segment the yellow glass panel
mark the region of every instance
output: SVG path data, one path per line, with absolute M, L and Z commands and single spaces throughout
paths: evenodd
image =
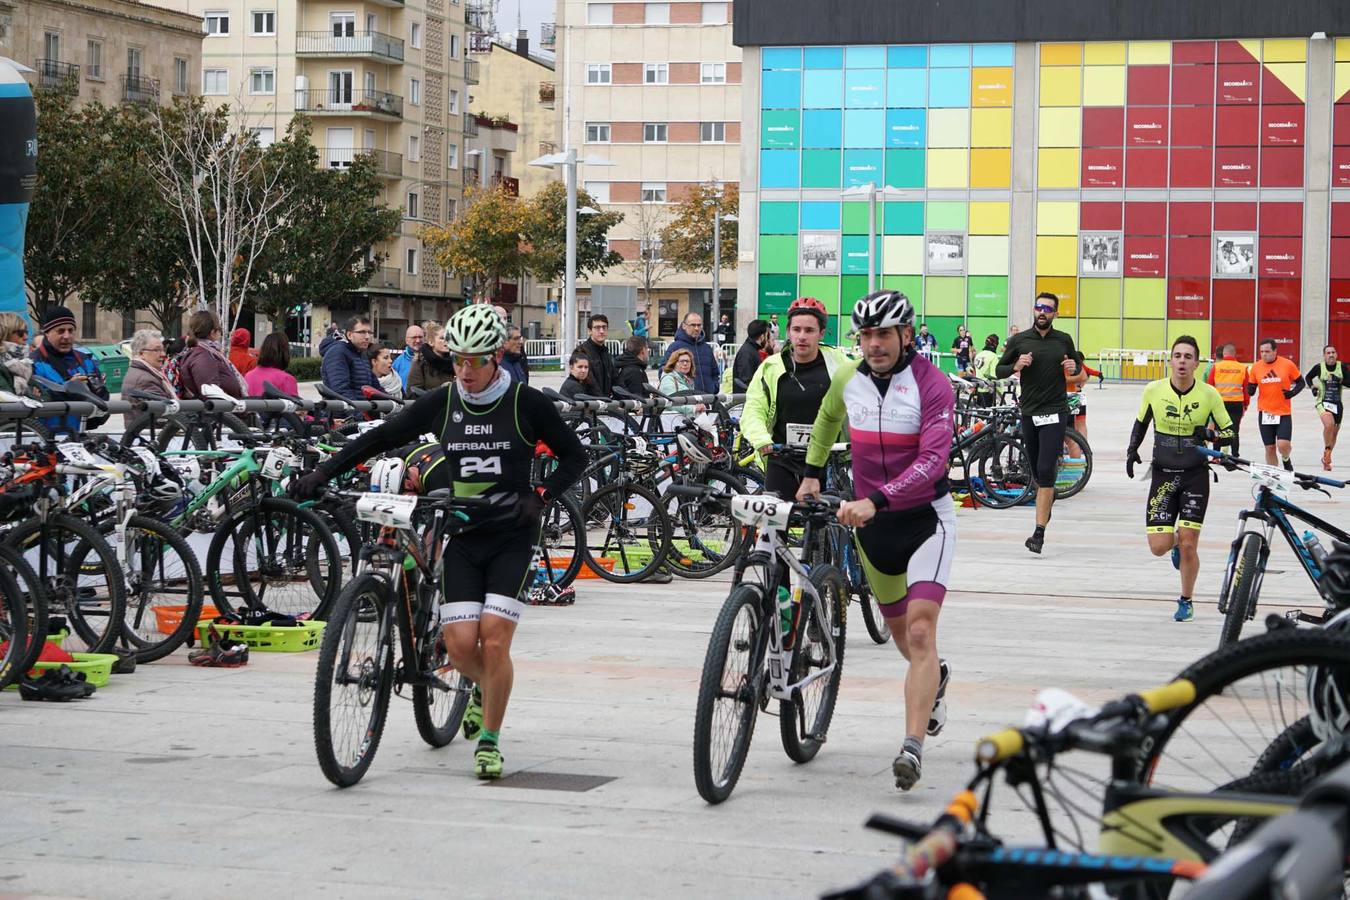
M 929 188 L 967 188 L 969 180 L 969 151 L 964 149 L 935 149 L 928 152 L 928 164 L 927 183 Z
M 971 110 L 971 147 L 1011 147 L 1013 128 L 1012 110 L 997 108 L 977 108 Z
M 1010 234 L 1010 203 L 1005 201 L 972 201 L 969 205 L 969 233 L 974 234 L 1005 235 Z
M 1350 62 L 1350 38 L 1341 37 L 1336 39 L 1335 48 L 1335 57 L 1336 61 L 1345 61 Z
M 1036 282 L 1037 293 L 1048 292 L 1055 294 L 1058 298 L 1058 319 L 1074 318 L 1077 314 L 1077 277 L 1037 277 Z
M 1039 110 L 1039 146 L 1044 147 L 1081 147 L 1081 109 L 1076 107 L 1044 107 Z
M 1130 41 L 1128 47 L 1128 63 L 1134 65 L 1143 64 L 1166 65 L 1171 63 L 1171 44 L 1167 41 Z
M 1188 319 L 1190 320 L 1169 320 L 1167 324 L 1167 346 L 1170 347 L 1175 340 L 1182 335 L 1188 335 L 1195 338 L 1200 345 L 1199 350 L 1201 358 L 1208 358 L 1210 349 L 1209 344 L 1211 329 L 1211 322 L 1207 320 Z
M 1005 189 L 1010 187 L 1011 167 L 1011 150 L 1007 148 L 979 148 L 971 150 L 971 188 L 982 188 Z
M 928 146 L 932 148 L 965 148 L 970 146 L 970 124 L 971 112 L 967 107 L 954 109 L 930 109 L 928 115 Z
M 1040 71 L 1040 106 L 1079 106 L 1081 101 L 1081 67 L 1043 67 Z
M 1078 43 L 1049 43 L 1041 45 L 1040 52 L 1041 66 L 1072 66 L 1081 65 L 1082 61 L 1083 45 Z
M 1037 233 L 1041 235 L 1077 235 L 1079 222 L 1079 205 L 1077 201 L 1038 201 L 1036 225 Z
M 972 107 L 1012 107 L 1012 87 L 1013 71 L 1011 67 L 974 67 L 971 73 Z
M 1264 66 L 1269 73 L 1279 80 L 1302 101 L 1306 101 L 1306 63 L 1275 63 Z
M 1083 85 L 1083 106 L 1121 106 L 1125 104 L 1126 66 L 1086 66 L 1084 70 Z
M 1263 61 L 1268 63 L 1275 62 L 1305 62 L 1307 58 L 1307 38 L 1288 38 L 1286 39 L 1265 39 L 1264 44 L 1264 50 Z
M 1076 276 L 1078 267 L 1077 238 L 1073 236 L 1036 236 L 1036 271 L 1038 275 Z
M 1350 62 L 1339 62 L 1335 64 L 1333 102 L 1339 101 L 1343 97 L 1350 91 Z
M 1122 42 L 1092 42 L 1084 45 L 1084 62 L 1089 65 L 1122 65 L 1126 63 L 1126 44 Z
M 1043 188 L 1075 188 L 1079 187 L 1080 169 L 1079 149 L 1046 148 L 1038 151 L 1038 187 Z
M 924 240 L 923 235 L 906 235 L 904 236 L 884 236 L 882 243 L 882 271 L 886 274 L 923 274 Z

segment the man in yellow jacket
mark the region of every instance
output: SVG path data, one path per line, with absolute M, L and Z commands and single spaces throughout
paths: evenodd
M 1221 357 L 1212 364 L 1206 376 L 1206 382 L 1217 389 L 1232 422 L 1233 435 L 1229 444 L 1231 455 L 1240 456 L 1239 441 L 1240 423 L 1250 398 L 1246 390 L 1249 367 L 1236 359 L 1236 346 L 1231 342 L 1221 346 Z

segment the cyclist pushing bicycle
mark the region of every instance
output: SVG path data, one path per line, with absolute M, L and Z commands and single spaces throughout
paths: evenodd
M 905 682 L 906 729 L 903 745 L 892 765 L 897 787 L 909 791 L 920 779 L 923 735 L 938 735 L 946 721 L 944 694 L 951 672 L 937 654 L 936 627 L 952 564 L 956 534 L 954 509 L 946 476 L 946 464 L 953 437 L 953 396 L 947 376 L 915 350 L 912 306 L 903 292 L 881 291 L 859 299 L 851 318 L 865 358 L 843 365 L 834 375 L 811 431 L 806 470 L 796 498 L 801 499 L 820 494 L 822 467 L 846 417 L 850 428 L 855 500 L 839 506 L 838 521 L 857 528 L 856 538 L 866 576 L 901 653 L 910 663 Z
M 490 305 L 470 305 L 456 312 L 447 325 L 446 339 L 453 356 L 456 381 L 426 393 L 402 413 L 361 435 L 330 459 L 292 483 L 291 495 L 302 500 L 318 496 L 333 477 L 376 455 L 403 447 L 429 432 L 440 439 L 456 496 L 476 496 L 489 501 L 487 508 L 470 512 L 475 528 L 451 540 L 445 559 L 445 600 L 439 612 L 447 652 L 456 669 L 476 684 L 462 723 L 466 739 L 479 738 L 474 767 L 478 778 L 495 779 L 503 774 L 499 737 L 513 682 L 510 646 L 524 607 L 520 597 L 531 573 L 543 510 L 548 501 L 571 486 L 585 469 L 586 455 L 578 438 L 563 422 L 555 406 L 539 391 L 514 381 L 499 365 L 508 330 Z M 536 444 L 542 440 L 557 456 L 558 464 L 536 491 L 530 487 Z

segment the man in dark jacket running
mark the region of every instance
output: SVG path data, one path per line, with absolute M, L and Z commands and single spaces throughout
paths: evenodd
M 577 346 L 576 351 L 584 355 L 589 361 L 588 394 L 601 397 L 611 397 L 615 377 L 614 360 L 606 345 L 609 323 L 607 316 L 603 314 L 596 314 L 589 317 L 587 323 L 589 337 Z
M 644 338 L 633 336 L 626 340 L 623 353 L 615 361 L 615 387 L 622 388 L 640 398 L 646 396 L 648 386 L 647 365 L 650 352 L 649 345 Z
M 699 313 L 690 312 L 685 317 L 681 327 L 677 332 L 675 339 L 667 347 L 662 362 L 663 367 L 675 351 L 682 349 L 689 350 L 693 355 L 695 363 L 693 377 L 696 390 L 700 393 L 714 394 L 718 391 L 719 372 L 712 346 L 708 342 L 703 332 L 703 319 Z

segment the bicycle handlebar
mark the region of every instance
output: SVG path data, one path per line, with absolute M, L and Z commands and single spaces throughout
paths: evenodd
M 1346 482 L 1300 472 L 1292 472 L 1295 482 L 1301 487 L 1308 490 L 1313 485 L 1341 488 L 1346 487 Z M 1195 448 L 1204 456 L 1238 466 L 1246 466 L 1257 465 L 1253 461 L 1203 447 Z

